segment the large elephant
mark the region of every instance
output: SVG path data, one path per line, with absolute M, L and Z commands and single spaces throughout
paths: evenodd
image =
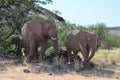
M 70 56 L 72 51 L 74 54 L 74 59 L 77 59 L 77 55 L 79 51 L 81 51 L 83 58 L 83 65 L 85 65 L 94 55 L 97 50 L 98 42 L 97 44 L 98 40 L 96 34 L 92 32 L 77 30 L 72 30 L 68 32 L 65 39 L 66 48 L 68 53 L 68 61 L 70 61 Z M 91 55 L 90 53 L 91 51 Z
M 30 21 L 25 23 L 21 30 L 23 42 L 24 45 L 25 43 L 27 49 L 28 48 L 30 50 L 28 56 L 28 62 L 32 62 L 31 61 L 34 55 L 37 55 L 38 57 L 37 50 L 39 45 L 41 45 L 41 51 L 39 55 L 40 56 L 41 54 L 42 59 L 44 58 L 44 54 L 47 48 L 48 40 L 51 39 L 52 41 L 54 50 L 56 55 L 57 55 L 58 51 L 58 38 L 56 28 L 56 26 L 54 22 L 55 21 L 45 20 L 41 18 L 39 19 Z

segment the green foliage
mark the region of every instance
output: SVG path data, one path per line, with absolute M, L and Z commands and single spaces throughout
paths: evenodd
M 120 36 L 119 35 L 109 34 L 108 34 L 105 39 L 102 45 L 103 48 L 107 49 L 111 49 L 115 47 L 118 48 L 120 47 Z
M 107 35 L 108 31 L 105 24 L 101 23 L 97 23 L 99 24 L 93 25 L 88 26 L 88 30 L 91 31 L 93 31 L 97 34 L 98 38 L 99 41 L 98 41 L 100 45 L 102 42 L 103 44 L 103 42 L 106 37 L 106 33 Z
M 26 18 L 27 20 L 27 16 L 31 8 L 32 10 L 34 5 L 31 0 L 26 0 L 22 1 L 18 0 L 1 0 L 0 3 L 1 3 L 0 8 L 1 6 L 0 13 L 0 18 L 1 22 L 0 20 L 1 26 L 1 31 L 2 29 L 1 33 L 0 42 L 3 41 L 4 41 L 9 37 L 16 31 L 18 33 L 20 33 L 21 28 L 25 21 L 27 21 Z M 5 31 L 7 30 L 10 32 Z M 7 34 L 4 34 L 5 33 Z
M 8 45 L 10 42 L 10 36 L 13 34 L 18 35 L 16 34 L 20 34 L 21 30 L 22 27 L 24 23 L 30 20 L 37 19 L 35 18 L 39 18 L 42 17 L 38 15 L 33 13 L 33 11 L 38 10 L 38 6 L 37 3 L 42 4 L 47 4 L 52 3 L 52 0 L 45 0 L 47 1 L 41 0 L 22 0 L 24 1 L 20 0 L 0 0 L 0 47 L 2 47 L 6 49 L 9 49 L 5 47 L 6 45 L 10 46 Z
M 65 37 L 67 33 L 67 32 L 73 29 L 74 29 L 78 28 L 74 25 L 76 24 L 72 24 L 68 23 L 66 24 L 61 27 L 57 29 L 58 34 L 59 38 L 58 36 L 59 40 L 58 43 L 59 41 L 59 45 L 61 48 L 65 46 L 64 39 L 65 41 Z

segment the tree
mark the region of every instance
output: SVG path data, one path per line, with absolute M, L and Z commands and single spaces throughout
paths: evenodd
M 1 46 L 5 46 L 9 44 L 6 42 L 9 42 L 9 37 L 13 34 L 19 34 L 21 30 L 21 28 L 25 22 L 31 19 L 32 18 L 36 18 L 33 16 L 36 16 L 32 11 L 37 9 L 37 5 L 38 7 L 37 3 L 42 4 L 47 4 L 52 3 L 52 0 L 45 0 L 47 1 L 39 0 L 0 0 L 0 44 Z
M 88 30 L 91 31 L 93 31 L 97 34 L 99 46 L 102 42 L 103 44 L 104 39 L 105 41 L 106 36 L 108 33 L 108 31 L 106 25 L 103 23 L 99 23 L 95 25 L 92 25 L 88 26 Z
M 69 31 L 76 28 L 75 24 L 65 23 L 67 24 L 65 24 L 61 27 L 57 29 L 58 34 L 59 38 L 59 46 L 64 47 L 65 45 L 64 40 L 65 42 L 65 37 L 68 31 Z

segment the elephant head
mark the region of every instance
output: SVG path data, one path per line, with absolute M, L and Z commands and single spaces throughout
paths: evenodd
M 54 50 L 55 50 L 55 54 L 57 54 L 58 48 L 58 39 L 56 27 L 55 23 L 52 21 L 47 21 L 44 23 L 43 32 L 44 30 L 44 35 L 49 37 L 52 41 Z
M 52 21 L 47 21 L 43 24 L 44 28 L 43 26 L 43 32 L 45 36 L 47 36 L 53 40 L 57 40 L 57 35 L 56 26 L 54 22 Z

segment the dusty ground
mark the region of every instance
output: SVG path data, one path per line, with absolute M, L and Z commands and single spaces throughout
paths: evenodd
M 35 63 L 35 62 L 26 66 L 23 66 L 20 62 L 20 58 L 13 56 L 7 53 L 2 53 L 4 52 L 0 53 L 0 80 L 120 80 L 120 74 L 119 72 L 120 68 L 120 64 L 112 65 L 108 65 L 108 67 L 100 69 L 98 68 L 94 68 L 90 70 L 79 70 L 78 72 L 74 71 L 74 70 L 73 66 L 69 65 L 64 65 L 60 68 L 58 68 L 52 64 L 46 63 L 48 62 L 43 62 Z

